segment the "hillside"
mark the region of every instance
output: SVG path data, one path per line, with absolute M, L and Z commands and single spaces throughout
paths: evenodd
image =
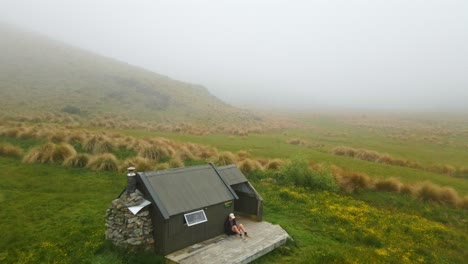
M 70 46 L 37 34 L 18 30 L 12 27 L 0 24 L 0 92 L 0 113 L 4 116 L 28 116 L 48 112 L 63 112 L 64 107 L 68 107 L 68 111 L 87 119 L 102 117 L 116 117 L 122 120 L 129 119 L 158 121 L 212 121 L 225 120 L 233 122 L 254 120 L 253 114 L 226 104 L 214 96 L 204 87 L 174 80 L 168 77 Z

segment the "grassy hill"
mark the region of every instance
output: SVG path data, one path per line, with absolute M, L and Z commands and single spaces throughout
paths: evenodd
M 108 117 L 116 117 L 123 119 L 162 121 L 211 121 L 226 120 L 230 121 L 253 120 L 255 115 L 226 104 L 214 96 L 204 87 L 182 82 L 121 62 L 82 50 L 37 34 L 18 30 L 9 26 L 0 24 L 0 92 L 0 111 L 4 116 L 21 115 L 34 115 L 47 112 L 68 112 L 85 118 Z

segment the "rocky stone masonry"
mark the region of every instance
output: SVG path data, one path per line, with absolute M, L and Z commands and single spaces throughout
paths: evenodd
M 137 190 L 128 197 L 125 192 L 117 199 L 113 200 L 109 208 L 106 213 L 106 224 L 107 228 L 106 233 L 106 239 L 110 240 L 117 246 L 132 251 L 154 251 L 153 227 L 150 215 L 148 209 L 149 205 L 142 209 L 135 215 L 128 209 L 128 207 L 140 205 L 144 200 L 142 193 L 138 190 Z

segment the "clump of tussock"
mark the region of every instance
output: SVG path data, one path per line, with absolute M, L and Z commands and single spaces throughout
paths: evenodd
M 457 205 L 460 199 L 457 192 L 453 188 L 447 187 L 441 187 L 432 183 L 428 182 L 424 182 L 417 190 L 415 194 L 416 197 L 422 199 L 420 200 L 441 204 L 446 204 Z
M 295 138 L 288 140 L 287 143 L 293 145 L 305 145 L 305 141 L 301 139 Z
M 416 191 L 417 188 L 412 184 L 402 184 L 401 188 L 400 189 L 400 193 L 404 195 L 413 196 L 415 195 Z
M 64 166 L 73 167 L 83 168 L 87 166 L 90 160 L 90 155 L 81 153 L 78 153 L 78 154 L 71 156 L 64 160 L 63 164 Z
M 132 167 L 131 166 L 135 167 L 135 170 L 140 172 L 151 171 L 155 169 L 155 163 L 151 160 L 137 156 L 138 157 L 133 157 L 126 159 L 120 167 L 120 171 L 126 171 L 128 167 Z
M 144 144 L 139 147 L 139 149 L 138 156 L 159 162 L 160 161 L 166 161 L 170 159 L 171 157 L 171 153 L 174 150 L 170 150 L 168 147 L 161 145 Z
M 20 157 L 22 153 L 22 149 L 13 145 L 5 143 L 0 143 L 0 156 L 7 156 Z
M 376 190 L 381 191 L 391 192 L 398 193 L 400 192 L 403 184 L 397 179 L 395 178 L 387 178 L 389 179 L 384 179 L 376 180 L 374 184 Z
M 333 175 L 337 181 L 340 188 L 344 190 L 349 193 L 354 193 L 361 192 L 366 189 L 368 189 L 372 186 L 373 182 L 371 178 L 367 175 L 363 173 L 352 172 L 346 171 L 336 166 L 332 166 L 330 170 Z
M 195 155 L 191 152 L 189 148 L 185 146 L 184 146 L 180 148 L 179 148 L 175 155 L 179 157 L 184 161 L 191 161 L 196 159 Z
M 173 157 L 169 162 L 169 167 L 172 168 L 177 168 L 184 167 L 185 165 L 182 159 L 181 158 L 176 156 L 177 157 Z
M 92 157 L 89 162 L 87 166 L 89 168 L 92 170 L 97 171 L 117 171 L 118 169 L 118 163 L 117 159 L 113 154 L 109 153 L 101 153 L 103 154 L 98 154 Z
M 157 164 L 156 169 L 158 170 L 162 170 L 169 169 L 170 167 L 170 166 L 168 162 L 163 162 L 165 163 L 161 163 Z
M 445 174 L 449 176 L 454 176 L 457 170 L 456 169 L 456 168 L 450 165 L 435 165 L 428 168 L 428 170 L 432 172 L 443 174 Z
M 37 137 L 38 130 L 34 128 L 28 128 L 30 129 L 23 130 L 23 131 L 19 133 L 17 137 L 21 139 L 32 139 Z
M 54 143 L 57 143 L 66 142 L 67 136 L 66 132 L 62 130 L 54 129 L 55 130 L 51 130 L 47 137 L 48 140 Z
M 87 140 L 83 146 L 83 149 L 88 152 L 95 153 L 108 153 L 113 151 L 115 147 L 114 146 L 111 141 L 111 140 L 104 136 L 93 136 Z
M 250 159 L 247 158 L 237 163 L 237 166 L 241 172 L 247 175 L 254 171 L 258 170 L 262 171 L 263 170 L 262 165 L 258 161 Z
M 69 135 L 68 134 L 66 141 L 67 142 L 71 144 L 85 144 L 86 140 L 86 137 L 84 133 L 73 133 Z
M 265 170 L 276 171 L 280 170 L 283 164 L 282 160 L 278 159 L 274 159 L 272 160 L 271 160 L 264 166 Z
M 70 144 L 62 143 L 57 145 L 50 142 L 30 150 L 23 159 L 23 163 L 46 163 L 61 162 L 71 156 L 76 155 L 75 149 Z
M 244 160 L 250 157 L 250 155 L 247 151 L 241 150 L 242 151 L 238 151 L 236 154 L 237 156 L 237 160 L 240 161 Z
M 465 196 L 459 200 L 458 207 L 462 209 L 468 210 L 468 196 Z
M 202 159 L 207 160 L 217 160 L 219 155 L 217 150 L 215 148 L 211 148 L 203 146 L 200 146 L 200 147 L 197 152 L 197 156 Z
M 227 151 L 224 151 L 220 153 L 218 159 L 216 163 L 217 165 L 222 166 L 231 164 L 235 164 L 237 160 L 236 156 L 231 152 Z
M 374 151 L 366 150 L 358 150 L 358 151 L 355 156 L 355 158 L 367 161 L 376 162 L 382 155 L 379 153 Z
M 353 148 L 348 147 L 344 146 L 341 146 L 334 148 L 332 151 L 333 154 L 343 156 L 355 157 L 355 156 L 357 153 L 357 151 Z

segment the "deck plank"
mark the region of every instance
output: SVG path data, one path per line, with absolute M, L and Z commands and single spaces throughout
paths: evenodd
M 248 263 L 264 255 L 278 247 L 284 244 L 289 236 L 279 225 L 274 225 L 267 222 L 257 222 L 246 218 L 238 220 L 238 223 L 242 223 L 248 231 L 249 237 L 245 238 L 240 238 L 236 235 L 230 236 L 222 235 L 214 238 L 191 246 L 167 255 L 166 258 L 172 262 L 182 264 L 214 263 L 233 264 L 241 264 Z

